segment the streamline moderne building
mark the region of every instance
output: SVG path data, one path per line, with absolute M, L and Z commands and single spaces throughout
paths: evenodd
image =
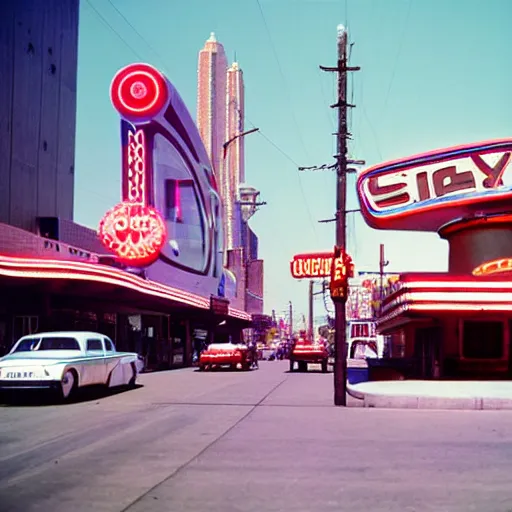
M 190 365 L 194 349 L 206 339 L 230 338 L 236 341 L 250 324 L 250 315 L 231 306 L 229 299 L 235 289 L 234 277 L 222 267 L 221 207 L 213 172 L 196 128 L 177 92 L 161 73 L 148 66 L 121 69 L 112 82 L 111 97 L 121 116 L 123 168 L 123 202 L 105 215 L 98 232 L 72 222 L 78 18 L 78 0 L 52 4 L 53 13 L 43 1 L 31 0 L 10 1 L 3 7 L 0 27 L 12 59 L 0 78 L 0 125 L 8 128 L 0 158 L 0 341 L 0 354 L 6 352 L 20 336 L 41 331 L 82 329 L 102 332 L 115 339 L 119 349 L 136 351 L 144 355 L 150 368 Z M 144 118 L 144 128 L 137 125 Z
M 425 378 L 512 379 L 512 207 L 512 177 L 510 163 L 512 156 L 512 138 L 445 149 L 379 165 L 363 172 L 358 179 L 358 193 L 364 217 L 371 228 L 434 231 L 449 242 L 449 268 L 447 273 L 403 273 L 389 290 L 383 302 L 378 323 L 378 332 L 392 336 L 391 358 L 406 376 Z

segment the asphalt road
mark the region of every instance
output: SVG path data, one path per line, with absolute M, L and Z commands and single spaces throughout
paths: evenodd
M 111 394 L 90 393 L 69 405 L 40 405 L 28 402 L 0 407 L 0 512 L 159 511 L 230 512 L 261 511 L 351 511 L 411 511 L 512 512 L 512 411 L 450 411 L 343 408 L 332 407 L 332 374 L 288 374 L 285 362 L 265 362 L 258 371 L 201 373 L 190 369 L 141 375 L 139 389 Z

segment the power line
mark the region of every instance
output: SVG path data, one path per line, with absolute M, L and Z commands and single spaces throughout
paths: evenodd
M 385 98 L 383 108 L 383 113 L 385 111 L 394 79 L 398 65 L 399 60 L 401 52 L 404 42 L 405 38 L 405 34 L 408 26 L 408 21 L 410 16 L 412 4 L 412 0 L 408 0 L 408 8 L 404 22 L 399 42 L 399 46 L 397 52 L 394 64 L 390 81 Z
M 114 29 L 114 28 L 89 0 L 85 0 L 89 6 L 94 12 L 103 24 L 113 32 L 142 62 L 144 60 L 142 56 L 128 43 L 118 31 Z
M 111 0 L 107 0 L 108 2 L 117 13 L 125 22 L 135 33 L 148 47 L 161 62 L 161 64 L 165 64 L 165 60 L 159 53 L 147 40 L 136 28 L 127 18 L 115 4 Z M 164 65 L 162 70 L 166 71 Z
M 256 0 L 258 6 L 261 14 L 265 29 L 267 33 L 272 50 L 280 73 L 283 84 L 287 94 L 285 95 L 289 103 L 291 114 L 292 119 L 296 128 L 301 145 L 304 150 L 305 154 L 308 159 L 310 158 L 309 153 L 303 139 L 302 134 L 297 121 L 293 107 L 290 101 L 291 96 L 289 93 L 289 91 L 285 77 L 278 54 L 264 13 L 263 9 L 261 5 L 260 0 Z
M 286 79 L 283 70 L 266 18 L 265 14 L 261 5 L 260 0 L 256 0 L 263 22 L 278 68 L 285 89 L 287 93 L 286 97 L 289 103 L 291 113 L 291 117 L 297 131 L 300 143 L 307 158 L 310 159 L 309 151 L 308 151 L 303 139 L 302 134 L 297 121 L 293 107 L 290 101 L 291 96 L 289 92 Z M 309 208 L 306 195 L 302 184 L 301 177 L 297 175 L 299 186 L 304 200 L 315 238 L 319 240 L 312 214 Z M 298 167 L 297 163 L 292 160 L 286 153 L 262 133 L 261 133 L 272 145 Z
M 295 174 L 297 177 L 300 190 L 313 231 L 313 233 L 318 243 L 319 240 L 312 214 L 308 204 L 307 197 L 302 184 L 299 174 Z M 266 140 L 286 158 L 297 168 L 299 167 L 298 163 L 281 148 L 260 130 L 258 133 Z M 249 120 L 250 125 L 251 124 Z
M 362 106 L 361 108 L 364 116 L 366 120 L 374 138 L 375 148 L 377 151 L 380 160 L 383 160 L 381 151 L 380 150 L 378 139 L 376 132 L 371 121 L 370 120 L 365 108 Z

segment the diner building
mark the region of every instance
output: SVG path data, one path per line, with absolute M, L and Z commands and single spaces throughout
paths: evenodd
M 512 139 L 503 139 L 444 149 L 378 165 L 363 172 L 358 179 L 358 191 L 364 217 L 370 226 L 381 229 L 418 230 L 438 233 L 449 245 L 448 272 L 419 272 L 403 273 L 386 288 L 377 321 L 377 331 L 391 339 L 388 349 L 389 359 L 381 364 L 377 362 L 369 366 L 385 366 L 396 370 L 394 378 L 493 380 L 512 379 L 512 212 L 510 205 L 512 190 L 509 172 L 512 158 Z

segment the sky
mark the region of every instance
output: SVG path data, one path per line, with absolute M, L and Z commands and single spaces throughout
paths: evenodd
M 81 0 L 80 16 L 75 189 L 75 221 L 96 228 L 104 212 L 119 201 L 121 179 L 119 118 L 109 101 L 109 83 L 120 68 L 133 62 L 148 62 L 163 71 L 178 90 L 194 118 L 196 114 L 198 53 L 213 30 L 231 62 L 235 53 L 245 78 L 246 128 L 258 127 L 260 132 L 246 136 L 246 182 L 260 190 L 262 200 L 267 202 L 250 222 L 259 239 L 260 256 L 265 262 L 265 311 L 281 316 L 292 300 L 297 319 L 307 312 L 308 281 L 291 278 L 288 261 L 297 253 L 332 250 L 335 240 L 335 223 L 318 223 L 335 215 L 335 177 L 332 171 L 298 172 L 298 167 L 334 163 L 336 111 L 328 106 L 335 102 L 336 75 L 319 71 L 319 65 L 336 65 L 336 25 L 346 25 L 352 45 L 350 65 L 362 67 L 349 78 L 349 96 L 356 107 L 349 115 L 350 133 L 349 156 L 370 165 L 443 147 L 510 136 L 512 112 L 512 69 L 510 63 L 512 2 L 508 0 L 174 0 Z M 381 231 L 370 229 L 358 212 L 348 218 L 347 242 L 357 270 L 378 271 L 380 243 L 384 243 L 389 272 L 447 270 L 448 248 L 436 233 Z M 348 181 L 348 209 L 358 209 L 354 175 Z M 320 296 L 315 302 L 315 317 L 326 312 Z

